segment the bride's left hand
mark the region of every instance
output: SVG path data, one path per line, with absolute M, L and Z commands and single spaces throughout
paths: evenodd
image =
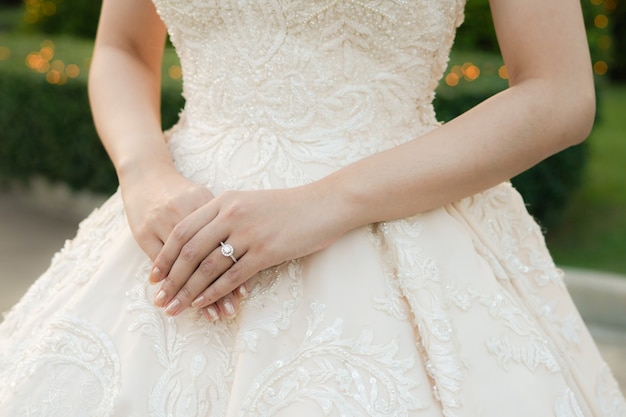
M 168 295 L 163 299 L 170 300 L 164 310 L 171 315 L 177 315 L 189 306 L 200 309 L 207 319 L 214 320 L 220 315 L 232 317 L 238 309 L 237 301 L 230 292 L 241 286 L 245 290 L 247 280 L 260 271 L 283 262 L 302 257 L 327 247 L 347 230 L 346 218 L 331 193 L 320 191 L 310 185 L 296 188 L 258 191 L 227 191 L 221 194 L 182 220 L 173 230 L 155 261 L 155 265 L 164 277 L 161 288 Z M 222 252 L 221 242 L 233 247 L 236 262 Z

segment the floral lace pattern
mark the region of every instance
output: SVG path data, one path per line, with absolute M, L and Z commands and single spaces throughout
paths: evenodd
M 315 407 L 324 415 L 336 414 L 349 416 L 370 415 L 408 415 L 412 411 L 425 407 L 411 392 L 416 383 L 404 374 L 414 365 L 411 359 L 397 359 L 397 342 L 392 341 L 385 345 L 374 345 L 372 332 L 365 330 L 355 341 L 342 338 L 342 322 L 338 319 L 328 328 L 320 328 L 324 317 L 324 305 L 312 304 L 309 321 L 302 344 L 294 353 L 282 360 L 275 361 L 258 376 L 242 407 L 242 416 L 271 416 L 295 403 L 306 403 L 309 411 Z
M 87 409 L 92 416 L 111 416 L 120 386 L 120 361 L 114 346 L 108 335 L 91 324 L 74 317 L 60 317 L 52 320 L 41 330 L 40 339 L 22 351 L 12 364 L 10 371 L 4 375 L 9 378 L 3 380 L 4 392 L 17 392 L 25 400 L 19 404 L 12 403 L 15 408 L 5 411 L 22 416 L 53 417 L 85 415 Z M 31 385 L 43 387 L 32 392 L 27 389 Z

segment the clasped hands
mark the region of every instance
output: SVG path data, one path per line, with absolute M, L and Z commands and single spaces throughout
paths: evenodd
M 295 188 L 257 191 L 226 191 L 215 197 L 206 189 L 177 174 L 160 181 L 157 187 L 129 187 L 122 192 L 130 225 L 137 242 L 154 262 L 149 278 L 151 283 L 159 285 L 154 301 L 155 306 L 164 308 L 167 314 L 174 316 L 191 307 L 198 309 L 207 320 L 214 321 L 221 317 L 233 318 L 248 291 L 247 281 L 258 272 L 275 265 L 310 254 L 327 246 L 348 230 L 342 230 L 343 224 L 328 206 L 329 196 L 322 197 L 316 188 L 309 185 Z M 222 243 L 232 245 L 237 262 L 222 253 Z

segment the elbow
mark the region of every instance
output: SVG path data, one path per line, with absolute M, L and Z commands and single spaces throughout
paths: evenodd
M 574 101 L 571 120 L 573 121 L 570 132 L 571 142 L 570 146 L 576 145 L 581 143 L 589 137 L 594 124 L 596 113 L 596 97 L 593 84 L 586 93 L 580 92 L 577 95 L 577 99 Z
M 595 88 L 592 75 L 577 83 L 568 83 L 561 88 L 560 94 L 561 98 L 558 102 L 565 117 L 564 121 L 563 138 L 565 147 L 577 145 L 585 141 L 591 132 L 594 124 L 596 112 L 596 99 Z

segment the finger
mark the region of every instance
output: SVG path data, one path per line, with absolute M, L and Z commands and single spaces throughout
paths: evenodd
M 237 311 L 235 305 L 234 297 L 231 296 L 231 292 L 217 302 L 216 304 L 218 307 L 221 315 L 226 318 L 230 318 L 234 317 Z
M 219 311 L 216 305 L 211 305 L 207 307 L 200 310 L 203 316 L 206 319 L 210 322 L 214 322 L 220 318 L 219 313 Z
M 199 266 L 172 299 L 173 307 L 169 310 L 169 304 L 165 311 L 169 314 L 175 315 L 181 312 L 189 306 L 200 308 L 206 304 L 204 298 L 201 293 L 215 281 L 221 275 L 232 266 L 234 257 L 234 250 L 231 245 L 222 243 L 221 246 L 217 248 L 206 258 L 201 262 Z M 239 292 L 234 292 L 234 304 L 238 304 L 240 298 L 239 294 L 243 294 L 247 293 L 247 287 L 244 283 Z
M 254 262 L 253 256 L 247 254 L 239 259 L 233 266 L 226 271 L 201 293 L 202 303 L 196 303 L 199 309 L 205 306 L 210 306 L 239 287 L 244 287 L 239 290 L 239 294 L 247 294 L 248 288 L 246 281 L 266 266 L 259 266 L 259 262 Z
M 224 304 L 226 297 L 213 304 L 200 309 L 201 313 L 208 321 L 212 322 L 218 320 L 220 317 L 231 318 L 235 316 L 239 312 L 241 304 L 247 295 L 248 293 L 248 284 L 246 282 L 228 295 L 232 304 L 234 312 L 232 315 L 228 313 L 229 308 Z
M 164 245 L 162 241 L 156 236 L 148 239 L 144 239 L 141 243 L 140 246 L 143 252 L 153 261 L 155 260 L 160 252 Z
M 187 243 L 214 218 L 217 213 L 215 209 L 209 203 L 196 210 L 173 227 L 165 240 L 163 245 L 154 259 L 153 273 L 150 278 L 152 282 L 158 282 L 169 274 L 173 265 L 183 251 Z M 186 251 L 192 251 L 193 247 L 188 247 Z
M 228 262 L 223 262 L 219 255 L 218 244 L 213 242 L 217 239 L 213 236 L 219 232 L 214 232 L 215 226 L 209 223 L 185 243 L 180 250 L 171 267 L 166 266 L 163 268 L 168 268 L 167 276 L 163 279 L 161 288 L 154 300 L 155 305 L 160 307 L 169 306 L 173 299 L 199 268 L 202 276 L 206 277 L 203 283 L 198 284 L 201 288 L 197 291 L 190 287 L 184 289 L 189 293 L 184 295 L 183 300 L 178 300 L 185 303 L 184 308 L 196 297 L 201 290 L 207 287 L 210 283 L 230 266 Z M 155 264 L 161 274 L 167 273 L 161 268 L 158 258 Z M 164 247 L 169 244 L 169 238 Z
M 164 291 L 169 294 L 174 294 L 172 300 L 168 302 L 165 312 L 171 315 L 177 315 L 191 305 L 195 307 L 204 302 L 201 294 L 211 283 L 231 266 L 232 262 L 224 257 L 217 248 L 203 260 L 198 267 L 175 294 L 170 292 L 170 288 L 164 288 Z
M 245 282 L 238 287 L 228 295 L 224 297 L 216 303 L 219 307 L 220 311 L 224 317 L 231 318 L 235 316 L 239 312 L 241 303 L 245 298 L 247 294 L 247 283 Z
M 165 312 L 174 315 L 174 311 L 180 312 L 189 306 L 201 293 L 205 289 L 227 270 L 231 267 L 233 262 L 231 256 L 224 256 L 223 247 L 212 243 L 214 234 L 208 226 L 199 232 L 184 246 L 170 271 L 169 275 L 164 279 L 160 290 L 155 298 L 155 305 L 162 307 L 167 306 Z M 210 246 L 215 247 L 210 253 L 206 254 Z
M 205 280 L 206 283 L 191 304 L 195 308 L 201 309 L 215 303 L 207 299 L 207 292 L 211 285 L 228 270 L 236 265 L 229 256 L 225 256 L 220 248 L 220 256 L 227 259 L 230 263 L 227 268 L 222 269 L 218 275 L 212 274 L 212 278 Z M 248 294 L 248 283 L 245 281 L 237 286 L 231 291 L 233 298 L 237 304 Z M 244 253 L 238 256 L 243 257 Z M 234 257 L 234 253 L 230 255 Z
M 156 219 L 148 225 L 144 226 L 138 234 L 139 239 L 142 243 L 143 248 L 152 261 L 156 260 L 173 228 L 175 227 L 177 222 L 172 219 L 160 219 Z
M 241 304 L 245 299 L 249 292 L 249 287 L 247 282 L 244 283 L 231 292 L 230 296 L 235 308 L 236 313 L 238 311 Z M 213 311 L 219 315 L 221 315 L 217 303 L 208 304 L 204 296 L 200 294 L 200 296 L 196 298 L 192 304 L 193 307 L 202 310 L 209 307 L 213 307 Z

